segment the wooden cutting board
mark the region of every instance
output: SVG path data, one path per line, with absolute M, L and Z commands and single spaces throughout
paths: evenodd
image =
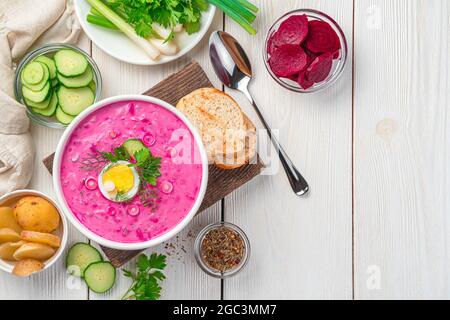
M 256 164 L 250 164 L 234 170 L 223 170 L 211 165 L 209 167 L 209 177 L 208 184 L 205 196 L 198 213 L 203 211 L 211 206 L 258 175 L 265 166 L 259 158 Z M 197 89 L 205 87 L 213 87 L 200 65 L 196 62 L 192 62 L 180 71 L 170 76 L 153 87 L 144 93 L 144 95 L 152 96 L 168 102 L 172 105 L 176 105 L 181 98 Z M 115 267 L 120 267 L 142 251 L 126 251 L 113 249 L 102 247 L 103 251 Z M 52 172 L 54 153 L 42 161 L 51 174 Z

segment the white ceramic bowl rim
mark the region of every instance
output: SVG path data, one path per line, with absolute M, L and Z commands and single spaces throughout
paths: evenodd
M 206 190 L 208 179 L 208 165 L 207 154 L 198 131 L 188 119 L 177 109 L 165 101 L 152 97 L 140 95 L 120 95 L 99 101 L 82 112 L 68 127 L 64 132 L 58 144 L 55 155 L 53 166 L 53 182 L 58 202 L 59 202 L 63 212 L 71 223 L 84 235 L 90 239 L 108 248 L 123 250 L 140 250 L 149 248 L 160 244 L 168 240 L 177 234 L 192 220 L 199 208 L 203 200 Z M 167 232 L 155 238 L 148 241 L 127 243 L 114 241 L 101 237 L 90 230 L 75 217 L 67 204 L 62 191 L 60 180 L 60 167 L 63 153 L 68 139 L 79 123 L 85 119 L 88 115 L 97 110 L 108 105 L 122 101 L 142 101 L 156 104 L 168 110 L 180 118 L 189 129 L 198 145 L 202 161 L 202 179 L 199 192 L 193 206 L 187 215 L 180 222 Z
M 27 196 L 32 195 L 36 196 L 41 197 L 51 202 L 52 204 L 57 210 L 61 219 L 62 225 L 62 229 L 61 244 L 57 251 L 51 258 L 44 262 L 44 268 L 34 274 L 37 274 L 49 268 L 57 261 L 64 251 L 67 243 L 68 235 L 68 227 L 66 218 L 57 202 L 52 198 L 45 194 L 35 190 L 23 189 L 21 190 L 17 190 L 0 197 L 0 204 L 10 199 L 15 198 L 22 196 Z M 5 262 L 0 259 L 0 269 L 11 274 L 14 267 L 11 263 Z

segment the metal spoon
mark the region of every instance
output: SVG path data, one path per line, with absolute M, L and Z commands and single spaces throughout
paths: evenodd
M 273 134 L 269 126 L 265 120 L 248 89 L 248 86 L 252 78 L 252 71 L 250 62 L 245 52 L 238 42 L 228 33 L 221 31 L 216 31 L 211 35 L 209 45 L 211 62 L 217 75 L 224 85 L 230 88 L 239 90 L 245 95 L 252 104 L 260 120 L 266 129 L 271 140 L 275 148 L 278 152 L 280 160 L 284 168 L 292 188 L 295 193 L 299 196 L 305 195 L 310 190 L 307 182 L 296 168 L 278 141 Z

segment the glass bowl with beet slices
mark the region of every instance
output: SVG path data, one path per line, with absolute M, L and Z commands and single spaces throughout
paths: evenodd
M 340 26 L 329 16 L 319 11 L 311 9 L 299 9 L 287 13 L 280 18 L 272 25 L 267 34 L 263 54 L 265 65 L 272 78 L 279 84 L 289 90 L 302 93 L 312 93 L 329 87 L 340 77 L 346 64 L 348 51 L 346 38 Z

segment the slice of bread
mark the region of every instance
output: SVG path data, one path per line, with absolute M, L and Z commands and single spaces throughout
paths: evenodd
M 247 130 L 256 132 L 252 123 L 245 115 L 235 100 L 228 95 L 221 91 L 213 88 L 203 88 L 197 90 L 182 98 L 177 105 L 178 109 L 185 114 L 198 130 L 201 136 L 207 152 L 210 163 L 214 163 L 222 168 L 230 169 L 239 167 L 247 163 L 256 147 L 256 134 L 254 139 L 247 137 Z

